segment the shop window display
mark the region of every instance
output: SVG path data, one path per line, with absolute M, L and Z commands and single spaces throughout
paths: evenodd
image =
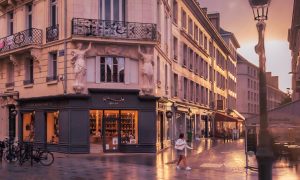
M 47 132 L 47 143 L 52 144 L 58 144 L 59 142 L 59 112 L 57 111 L 55 112 L 50 112 L 46 113 Z
M 121 111 L 121 143 L 124 144 L 137 144 L 138 142 L 138 122 L 138 112 L 136 111 L 131 111 L 127 110 L 129 111 Z
M 29 112 L 31 113 L 26 113 L 22 114 L 23 122 L 23 141 L 26 142 L 33 142 L 34 140 L 34 112 Z

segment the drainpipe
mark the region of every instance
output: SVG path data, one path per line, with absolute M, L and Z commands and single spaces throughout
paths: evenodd
M 63 80 L 64 85 L 63 87 L 64 91 L 64 95 L 68 94 L 67 93 L 67 0 L 64 0 L 64 78 L 63 76 L 64 82 Z

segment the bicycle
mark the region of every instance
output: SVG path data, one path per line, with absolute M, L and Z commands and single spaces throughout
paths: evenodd
M 44 166 L 50 166 L 54 161 L 54 157 L 53 153 L 50 152 L 46 150 L 41 150 L 40 148 L 36 148 L 38 149 L 33 150 L 31 158 L 36 162 L 42 164 Z
M 8 163 L 12 162 L 16 162 L 19 158 L 20 143 L 19 142 L 15 142 L 6 138 L 3 142 L 4 142 L 4 145 L 5 149 L 3 153 L 3 157 Z

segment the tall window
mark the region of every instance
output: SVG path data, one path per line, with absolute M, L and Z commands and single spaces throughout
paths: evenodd
M 7 75 L 8 75 L 7 79 L 7 83 L 13 83 L 14 81 L 14 64 L 10 62 L 7 64 Z
M 100 60 L 100 82 L 107 82 L 120 83 L 124 83 L 124 75 L 125 65 L 125 61 L 123 57 L 101 57 Z
M 188 91 L 187 93 L 188 87 L 188 83 L 187 78 L 184 78 L 184 82 L 183 87 L 184 85 L 183 90 L 183 96 L 184 94 L 183 98 L 186 100 L 187 99 L 187 95 Z
M 8 25 L 8 35 L 12 35 L 14 32 L 14 16 L 13 12 L 9 12 L 7 15 Z
M 33 82 L 33 77 L 34 63 L 32 58 L 29 59 L 28 58 L 25 64 L 25 79 L 24 84 L 32 84 Z
M 59 142 L 59 112 L 57 111 L 55 112 L 50 112 L 46 113 L 46 125 L 47 133 L 47 143 L 52 144 L 58 144 Z
M 108 20 L 121 21 L 125 21 L 125 0 L 99 0 L 99 15 L 101 20 Z
M 178 39 L 175 37 L 173 37 L 173 46 L 174 60 L 178 60 Z
M 160 58 L 161 57 L 157 56 L 157 83 L 159 86 L 161 82 L 160 79 Z
M 173 94 L 176 98 L 178 95 L 178 75 L 174 73 L 174 79 L 173 84 L 174 94 Z
M 166 93 L 168 89 L 168 67 L 166 63 L 165 65 L 165 89 Z
M 26 27 L 27 29 L 31 29 L 32 27 L 32 4 L 28 4 L 27 6 L 26 4 L 26 15 L 27 13 L 26 18 Z
M 194 62 L 194 63 L 195 74 L 199 74 L 198 73 L 199 69 L 198 71 L 199 67 L 199 57 L 197 53 L 195 53 Z
M 190 101 L 193 101 L 194 99 L 194 85 L 193 81 L 190 81 L 190 87 L 189 85 L 190 89 Z
M 177 24 L 178 22 L 178 7 L 177 0 L 173 0 L 173 22 Z
M 208 37 L 204 36 L 204 49 L 207 50 L 207 38 Z
M 193 37 L 193 22 L 191 18 L 189 16 L 188 20 L 189 18 L 188 22 L 188 25 L 189 29 L 188 30 L 189 34 Z
M 203 33 L 200 29 L 199 31 L 199 45 L 202 46 L 203 46 Z
M 196 84 L 196 95 L 195 93 L 196 98 L 195 99 L 196 103 L 199 103 L 200 92 L 199 91 L 199 84 Z
M 187 66 L 187 62 L 188 50 L 187 45 L 183 44 L 183 66 Z
M 196 24 L 194 24 L 194 37 L 195 41 L 198 41 L 199 31 L 198 33 L 198 28 Z
M 190 65 L 190 70 L 192 71 L 193 70 L 194 60 L 194 52 L 191 48 L 190 51 L 189 57 Z
M 51 0 L 50 3 L 50 25 L 52 26 L 56 26 L 58 24 L 57 21 L 58 18 L 57 17 L 58 12 L 57 11 L 57 0 Z
M 185 11 L 183 9 L 182 11 L 181 22 L 181 26 L 185 29 L 187 29 L 187 16 Z
M 48 67 L 48 74 L 47 81 L 56 80 L 57 78 L 57 52 L 53 52 L 49 54 Z

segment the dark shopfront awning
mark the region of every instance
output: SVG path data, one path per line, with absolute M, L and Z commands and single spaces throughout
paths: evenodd
M 238 122 L 238 119 L 234 117 L 228 115 L 224 113 L 219 112 L 215 112 L 215 121 L 230 122 Z

